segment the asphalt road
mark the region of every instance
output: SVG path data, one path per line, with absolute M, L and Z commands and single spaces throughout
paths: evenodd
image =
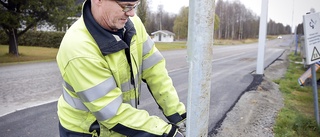
M 43 62 L 41 63 L 34 63 L 0 66 L 0 121 L 0 136 L 25 137 L 43 136 L 50 137 L 58 137 L 58 125 L 56 101 L 61 93 L 61 82 L 62 80 L 55 62 Z M 254 80 L 252 74 L 255 72 L 258 43 L 254 44 L 225 46 L 215 46 L 213 49 L 213 56 L 212 63 L 213 67 L 212 74 L 211 97 L 210 106 L 209 131 L 213 130 L 218 123 L 224 118 L 226 113 L 234 106 L 237 101 Z M 180 97 L 181 101 L 187 104 L 188 84 L 188 73 L 187 50 L 178 50 L 176 51 L 170 51 L 162 52 L 167 61 L 167 67 Z M 289 46 L 291 36 L 283 36 L 283 39 L 269 40 L 265 50 L 265 57 L 264 67 L 268 66 L 278 58 Z M 157 115 L 163 118 L 162 114 L 150 95 L 145 86 L 143 86 L 143 90 L 140 102 L 139 108 L 146 109 L 152 115 Z

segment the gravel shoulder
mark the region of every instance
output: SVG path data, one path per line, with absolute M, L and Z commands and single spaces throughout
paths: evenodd
M 279 90 L 279 85 L 273 82 L 273 80 L 279 79 L 285 75 L 289 62 L 287 56 L 290 51 L 286 50 L 281 57 L 265 69 L 263 78 L 261 83 L 256 89 L 248 91 L 242 95 L 242 96 L 231 111 L 229 112 L 219 128 L 217 129 L 217 133 L 209 136 L 214 137 L 270 137 L 274 137 L 273 130 L 273 126 L 279 110 L 284 106 L 282 94 Z

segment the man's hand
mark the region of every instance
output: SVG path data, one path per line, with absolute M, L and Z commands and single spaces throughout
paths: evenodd
M 186 137 L 186 120 L 182 120 L 184 121 L 179 121 L 181 122 L 177 123 L 178 129 L 178 131 L 182 133 L 184 137 L 185 135 Z

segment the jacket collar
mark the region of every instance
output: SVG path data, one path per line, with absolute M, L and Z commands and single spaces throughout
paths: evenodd
M 132 38 L 136 33 L 136 31 L 133 24 L 131 20 L 129 18 L 124 28 L 125 33 L 123 39 L 122 39 L 118 36 L 111 33 L 102 27 L 95 21 L 91 12 L 91 2 L 92 1 L 88 0 L 84 3 L 83 8 L 83 17 L 85 25 L 89 32 L 96 42 L 102 53 L 105 56 L 109 54 L 117 52 L 123 49 L 129 48 L 130 43 Z

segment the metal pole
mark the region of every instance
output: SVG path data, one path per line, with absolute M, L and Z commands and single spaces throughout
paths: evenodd
M 204 137 L 208 136 L 209 113 L 210 99 L 211 84 L 212 70 L 212 60 L 213 56 L 212 49 L 214 38 L 213 39 L 214 31 L 214 13 L 215 0 L 189 0 L 188 38 L 188 51 L 189 73 L 188 99 L 187 106 L 187 110 L 188 114 L 186 124 L 187 122 L 187 137 Z
M 295 30 L 293 41 L 295 46 L 295 50 L 294 55 L 297 55 L 298 45 L 298 36 L 296 32 L 297 32 L 296 27 Z
M 268 0 L 262 0 L 261 11 L 260 19 L 259 36 L 259 45 L 258 50 L 257 65 L 256 74 L 258 74 L 262 75 L 264 72 L 264 59 L 265 47 L 266 39 L 267 29 L 267 25 L 268 7 Z
M 315 64 L 314 62 L 313 64 L 311 64 L 312 81 L 313 92 L 314 104 L 314 111 L 315 117 L 318 125 L 319 127 L 319 117 L 318 102 L 318 95 L 316 75 Z
M 294 26 L 294 0 L 292 2 L 292 23 L 291 30 L 292 28 L 291 32 L 295 27 Z M 293 42 L 292 40 L 292 46 L 296 45 L 295 44 L 296 39 L 295 41 L 296 37 L 296 30 L 293 35 L 292 33 L 292 38 Z M 297 53 L 296 49 L 295 51 L 295 54 L 294 55 L 298 54 Z M 290 46 L 290 51 L 291 49 L 291 44 Z M 297 50 L 297 47 L 296 48 Z
M 319 118 L 318 102 L 318 95 L 316 75 L 315 64 L 314 62 L 313 64 L 311 64 L 312 81 L 313 88 L 314 108 L 314 112 L 317 123 L 318 127 L 320 123 Z M 315 11 L 312 7 L 310 10 L 310 13 L 315 13 Z

